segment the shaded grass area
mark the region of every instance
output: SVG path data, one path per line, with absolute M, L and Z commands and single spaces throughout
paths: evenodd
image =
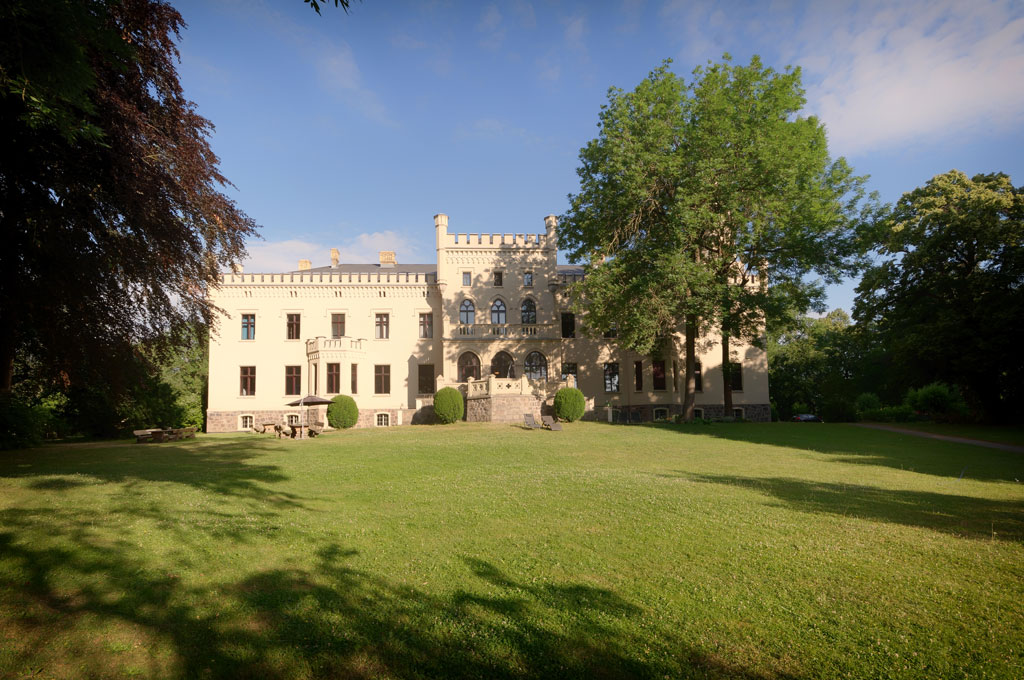
M 232 434 L 167 445 L 87 444 L 0 453 L 0 677 L 311 678 L 738 677 L 742 678 L 1022 676 L 1024 660 L 1024 484 L 1024 456 L 838 425 L 793 424 L 629 427 L 574 422 L 561 433 L 476 424 L 336 433 L 303 443 Z
M 1018 426 L 1005 426 L 935 423 L 893 423 L 887 424 L 895 427 L 948 436 L 982 440 L 990 442 L 1020 446 L 1024 446 L 1024 427 Z

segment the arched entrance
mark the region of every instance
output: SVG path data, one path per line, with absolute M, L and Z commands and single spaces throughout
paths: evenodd
M 501 378 L 515 378 L 516 374 L 514 361 L 511 355 L 506 352 L 502 351 L 496 354 L 492 360 L 491 365 L 491 375 L 495 375 Z
M 467 351 L 460 356 L 457 363 L 458 371 L 458 378 L 459 382 L 465 382 L 471 379 L 480 379 L 480 361 L 478 356 L 472 352 Z

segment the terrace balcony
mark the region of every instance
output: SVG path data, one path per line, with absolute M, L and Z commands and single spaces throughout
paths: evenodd
M 520 338 L 557 339 L 561 329 L 555 324 L 457 324 L 452 327 L 452 339 L 469 338 L 488 340 L 511 339 Z

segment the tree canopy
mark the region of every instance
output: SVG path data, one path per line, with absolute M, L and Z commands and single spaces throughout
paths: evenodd
M 962 387 L 971 405 L 990 419 L 1009 420 L 1024 396 L 1024 364 L 1018 346 L 1024 307 L 1024 190 L 1013 187 L 1010 177 L 1002 173 L 980 174 L 969 179 L 964 173 L 954 170 L 931 178 L 926 185 L 903 195 L 888 218 L 877 226 L 876 238 L 880 246 L 880 261 L 866 271 L 857 291 L 854 315 L 858 322 L 873 324 L 909 384 L 918 386 L 940 380 Z
M 14 355 L 23 354 L 54 379 L 73 385 L 86 365 L 94 374 L 115 375 L 142 344 L 158 355 L 211 316 L 207 290 L 221 270 L 244 257 L 244 241 L 257 227 L 222 191 L 228 183 L 208 142 L 213 127 L 184 95 L 176 69 L 178 54 L 175 43 L 184 24 L 179 12 L 162 0 L 55 0 L 51 2 L 6 2 L 0 10 L 0 221 L 6 241 L 0 254 L 0 358 L 3 362 L 3 389 L 10 389 Z
M 671 72 L 667 61 L 629 93 L 613 87 L 599 115 L 599 135 L 580 151 L 580 192 L 569 196 L 570 210 L 560 219 L 559 236 L 573 262 L 585 262 L 586 277 L 573 292 L 578 305 L 584 297 L 591 328 L 617 326 L 621 345 L 643 354 L 659 350 L 659 342 L 685 325 L 687 341 L 686 410 L 692 403 L 693 339 L 702 327 L 718 326 L 723 332 L 723 365 L 729 366 L 729 335 L 759 342 L 766 320 L 792 318 L 821 296 L 821 287 L 805 282 L 811 272 L 832 283 L 854 268 L 864 178 L 856 177 L 843 159 L 830 159 L 823 125 L 815 118 L 798 115 L 805 102 L 798 68 L 780 74 L 753 57 L 747 66 L 734 65 L 727 54 L 723 62 L 696 69 L 689 84 Z

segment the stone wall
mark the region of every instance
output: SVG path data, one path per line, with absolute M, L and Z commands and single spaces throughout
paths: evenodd
M 519 423 L 523 421 L 524 414 L 530 413 L 539 418 L 542 411 L 542 405 L 539 399 L 531 395 L 498 395 L 489 397 L 468 400 L 466 407 L 466 420 L 470 422 L 490 422 Z
M 314 424 L 318 422 L 326 422 L 326 411 L 322 408 L 310 407 L 307 416 L 297 408 L 290 408 L 270 410 L 235 411 L 207 411 L 206 432 L 211 433 L 240 431 L 240 416 L 245 415 L 253 416 L 255 426 L 258 427 L 265 423 L 285 424 L 288 415 L 299 414 L 301 423 Z M 303 419 L 308 416 L 308 421 Z
M 659 409 L 667 409 L 669 417 L 673 418 L 682 414 L 682 406 L 678 404 L 672 404 L 656 405 L 636 405 L 615 407 L 614 422 L 652 422 L 654 418 L 654 410 Z M 734 408 L 742 408 L 744 412 L 744 420 L 754 422 L 770 422 L 771 418 L 770 406 L 766 404 L 737 404 Z M 718 420 L 725 418 L 724 408 L 722 404 L 699 404 L 694 407 L 703 410 L 703 417 L 707 419 Z M 594 421 L 607 421 L 607 407 L 596 407 L 586 411 L 581 420 Z

